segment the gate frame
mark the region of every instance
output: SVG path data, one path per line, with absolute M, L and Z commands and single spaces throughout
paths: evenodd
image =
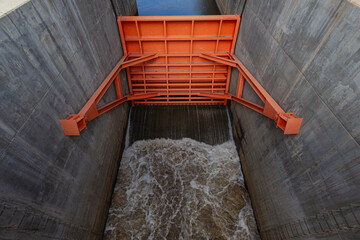
M 159 97 L 166 95 L 169 100 L 169 92 L 146 92 L 139 94 L 134 94 L 130 80 L 130 67 L 150 61 L 159 57 L 161 53 L 144 54 L 134 55 L 127 52 L 125 37 L 123 32 L 122 23 L 125 19 L 129 21 L 135 21 L 138 35 L 139 37 L 139 30 L 137 21 L 159 21 L 161 18 L 164 24 L 166 20 L 173 21 L 192 21 L 192 31 L 194 31 L 194 20 L 206 21 L 217 20 L 221 20 L 219 28 L 218 39 L 222 20 L 232 20 L 237 19 L 235 31 L 234 31 L 230 53 L 218 54 L 201 53 L 196 56 L 222 65 L 227 66 L 227 73 L 226 87 L 225 91 L 221 93 L 210 91 L 189 92 L 189 99 L 191 100 L 191 96 L 197 96 L 212 100 L 200 103 L 215 104 L 227 104 L 227 100 L 232 100 L 241 104 L 275 121 L 276 127 L 282 129 L 285 134 L 298 134 L 302 122 L 302 118 L 296 117 L 293 112 L 286 113 L 267 92 L 234 54 L 235 43 L 239 29 L 240 15 L 213 15 L 211 16 L 135 16 L 118 17 L 118 22 L 119 30 L 124 51 L 124 55 L 105 79 L 78 114 L 70 114 L 68 118 L 60 120 L 65 135 L 80 135 L 81 130 L 86 129 L 86 125 L 92 120 L 124 102 L 129 101 L 134 105 L 136 100 L 142 100 Z M 245 80 L 249 84 L 264 104 L 264 106 L 254 103 L 242 97 Z M 117 99 L 98 108 L 97 105 L 112 83 L 114 83 L 117 95 Z M 236 95 L 229 94 L 230 75 L 232 67 L 238 69 L 239 75 L 237 86 Z M 120 80 L 120 71 L 126 69 L 129 83 L 130 95 L 123 96 Z M 187 104 L 192 102 L 183 102 L 172 103 L 168 100 L 165 104 Z M 166 88 L 169 89 L 169 82 L 167 78 Z M 190 74 L 190 91 L 191 89 L 191 72 Z M 190 68 L 191 66 L 191 56 L 190 58 Z M 219 99 L 223 101 L 215 101 Z

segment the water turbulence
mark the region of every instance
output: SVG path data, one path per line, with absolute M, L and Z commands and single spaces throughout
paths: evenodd
M 245 188 L 239 160 L 234 143 L 229 141 L 220 145 L 213 146 L 190 139 L 186 138 L 180 140 L 158 139 L 137 141 L 124 151 L 115 188 L 111 206 L 104 235 L 106 239 L 258 239 L 255 221 L 248 194 Z

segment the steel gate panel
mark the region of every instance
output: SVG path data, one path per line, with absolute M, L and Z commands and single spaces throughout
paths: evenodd
M 123 46 L 124 55 L 128 55 L 128 60 L 134 59 L 145 54 L 158 54 L 157 58 L 127 68 L 127 72 L 130 94 L 136 94 L 159 93 L 160 96 L 154 98 L 134 100 L 132 104 L 226 104 L 227 99 L 214 99 L 198 95 L 202 92 L 223 94 L 228 92 L 231 70 L 229 66 L 200 57 L 201 52 L 227 58 L 229 54 L 233 54 L 240 21 L 240 15 L 219 15 L 215 16 L 124 16 L 118 17 L 118 24 Z

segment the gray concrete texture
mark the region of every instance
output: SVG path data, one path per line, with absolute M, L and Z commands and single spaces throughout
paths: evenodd
M 247 182 L 262 239 L 360 239 L 360 56 L 360 8 L 352 3 L 344 0 L 308 0 L 304 1 L 284 0 L 273 1 L 248 0 L 245 6 L 235 51 L 237 56 L 272 96 L 284 109 L 304 118 L 300 132 L 297 136 L 284 136 L 281 130 L 275 128 L 274 122 L 237 103 L 231 103 L 231 109 L 233 132 L 238 146 L 245 178 Z M 233 2 L 217 0 L 218 4 L 223 14 L 235 14 L 235 8 L 228 5 Z M 244 97 L 255 99 L 255 93 L 247 85 Z M 235 69 L 231 81 L 231 92 L 236 88 L 237 74 Z
M 242 11 L 244 7 L 246 0 L 215 0 L 221 14 L 241 14 Z
M 137 4 L 136 0 L 110 0 L 113 6 L 117 16 L 128 16 L 137 15 Z
M 122 55 L 121 43 L 111 1 L 82 0 L 66 1 L 51 0 L 47 1 L 33 0 L 21 6 L 0 19 L 0 183 L 0 239 L 99 239 L 102 235 L 119 162 L 119 158 L 130 105 L 124 104 L 92 121 L 79 137 L 64 136 L 59 120 L 67 117 L 68 113 L 77 113 L 120 59 Z M 115 89 L 111 87 L 100 104 L 116 99 Z M 127 89 L 125 73 L 121 72 L 124 93 Z

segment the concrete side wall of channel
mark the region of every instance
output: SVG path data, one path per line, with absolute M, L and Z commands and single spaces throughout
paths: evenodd
M 110 1 L 83 0 L 69 1 L 47 1 L 34 0 L 26 3 L 1 17 L 0 22 L 0 174 L 0 239 L 101 239 L 110 201 L 110 197 L 117 172 L 121 148 L 130 106 L 126 103 L 92 121 L 79 137 L 64 136 L 59 120 L 67 117 L 68 113 L 77 113 L 120 59 L 122 55 L 122 49 L 113 7 Z M 134 15 L 136 11 L 126 5 L 136 1 L 126 1 L 118 11 L 124 11 L 123 15 Z M 111 87 L 100 104 L 116 98 L 115 89 Z M 124 92 L 127 90 L 125 73 L 121 73 Z
M 270 1 L 248 0 L 245 6 L 235 51 L 237 56 L 272 96 L 284 109 L 304 118 L 300 134 L 295 136 L 284 136 L 281 130 L 275 128 L 274 122 L 237 103 L 231 103 L 232 125 L 259 228 L 263 239 L 287 239 L 291 238 L 306 239 L 359 239 L 360 220 L 360 97 L 360 7 L 353 3 L 345 0 L 322 1 L 318 0 L 300 1 L 290 0 Z M 216 0 L 222 14 L 240 14 L 245 1 L 236 1 Z M 244 93 L 245 98 L 257 101 L 256 96 L 246 84 Z M 234 69 L 231 81 L 231 92 L 236 89 L 238 72 Z

